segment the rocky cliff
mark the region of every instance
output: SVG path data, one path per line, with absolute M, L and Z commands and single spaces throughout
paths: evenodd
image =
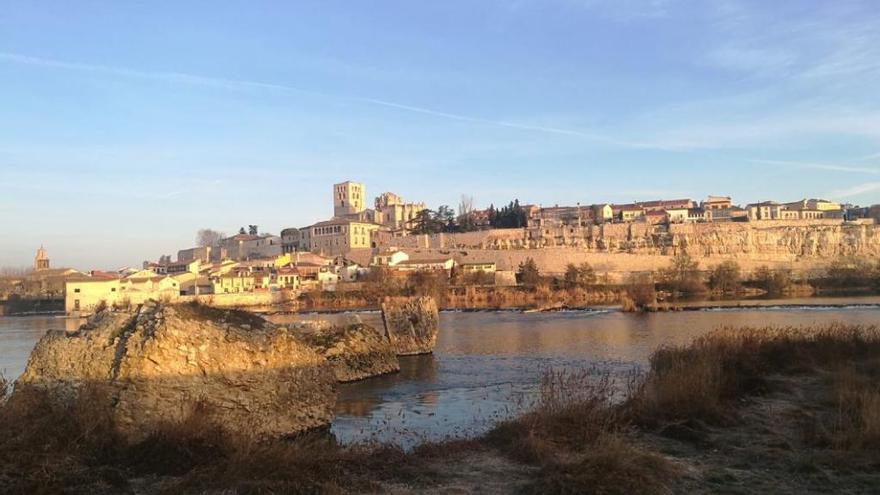
M 286 328 L 269 324 L 262 319 L 242 312 L 224 311 L 193 305 L 166 306 L 149 302 L 137 310 L 130 312 L 100 312 L 75 333 L 49 332 L 34 348 L 25 372 L 16 383 L 13 400 L 22 400 L 35 393 L 63 403 L 74 400 L 86 391 L 108 409 L 118 430 L 130 440 L 139 440 L 162 424 L 182 421 L 197 407 L 224 429 L 253 432 L 256 436 L 282 436 L 330 424 L 333 415 L 336 381 L 332 368 L 323 357 Z
M 705 256 L 722 255 L 757 256 L 761 257 L 776 256 L 799 258 L 830 258 L 844 256 L 880 257 L 880 226 L 821 223 L 807 226 L 783 222 L 756 222 L 751 224 L 740 224 L 736 223 L 719 225 L 707 224 L 677 225 L 670 227 L 671 244 L 677 249 L 685 249 L 692 254 Z
M 592 253 L 654 255 L 672 255 L 679 249 L 688 249 L 696 256 L 710 256 L 717 255 L 765 258 L 771 257 L 804 258 L 820 258 L 839 255 L 880 256 L 880 225 L 847 224 L 839 220 L 808 220 L 699 223 L 656 226 L 643 223 L 609 224 L 580 227 L 575 226 L 539 227 L 524 229 L 499 229 L 459 234 L 442 234 L 393 239 L 395 244 L 405 248 L 420 248 L 427 251 L 438 250 L 498 251 L 534 250 L 540 248 L 574 248 Z
M 388 338 L 372 327 L 357 320 L 344 325 L 336 326 L 324 321 L 312 321 L 293 324 L 290 328 L 298 333 L 310 346 L 327 359 L 333 368 L 336 379 L 341 382 L 348 382 L 399 371 L 400 367 L 397 355 Z
M 382 310 L 385 327 L 385 333 L 393 348 L 398 355 L 411 355 L 431 353 L 435 346 L 437 337 L 439 317 L 438 309 L 435 299 L 428 297 L 422 297 L 411 300 L 402 300 L 387 299 L 382 304 Z

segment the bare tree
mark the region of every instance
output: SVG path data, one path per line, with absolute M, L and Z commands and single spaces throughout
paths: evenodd
M 221 232 L 210 229 L 201 229 L 197 232 L 196 239 L 196 245 L 200 247 L 211 246 L 215 246 L 219 244 L 220 240 L 224 238 L 225 234 Z
M 33 271 L 31 267 L 27 267 L 2 266 L 4 267 L 0 267 L 0 277 L 14 277 L 23 276 Z
M 473 196 L 462 194 L 458 209 L 458 215 L 457 222 L 459 230 L 466 231 L 475 230 L 476 227 L 474 217 L 474 200 Z

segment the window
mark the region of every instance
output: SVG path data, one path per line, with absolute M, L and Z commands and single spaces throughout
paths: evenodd
M 116 288 L 111 288 L 111 292 L 116 292 Z
M 80 293 L 80 288 L 75 288 L 74 291 L 76 293 Z

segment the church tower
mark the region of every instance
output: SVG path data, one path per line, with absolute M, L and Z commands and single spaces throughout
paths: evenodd
M 356 182 L 347 181 L 339 184 L 334 184 L 333 188 L 334 206 L 334 217 L 342 217 L 357 214 L 363 212 L 365 208 L 364 204 L 365 190 L 364 185 Z
M 37 251 L 34 260 L 33 268 L 35 272 L 36 271 L 46 270 L 50 268 L 50 261 L 46 252 L 42 245 Z

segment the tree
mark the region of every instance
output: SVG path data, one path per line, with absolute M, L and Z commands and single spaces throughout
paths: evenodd
M 247 233 L 244 227 L 240 227 L 239 232 L 237 232 L 241 235 L 245 235 Z
M 415 217 L 410 221 L 411 225 L 411 232 L 418 235 L 425 234 L 432 234 L 438 232 L 435 217 L 436 213 L 429 209 L 425 209 L 418 212 Z
M 196 245 L 200 247 L 213 246 L 217 246 L 225 236 L 225 234 L 221 232 L 206 228 L 198 230 L 196 237 Z
M 825 277 L 828 284 L 833 287 L 843 287 L 847 288 L 864 287 L 872 285 L 873 265 L 867 260 L 855 257 L 837 258 L 827 267 Z
M 364 293 L 370 299 L 378 301 L 383 297 L 397 294 L 400 290 L 399 283 L 389 269 L 383 266 L 376 266 L 369 269 L 360 279 L 364 285 Z
M 248 234 L 254 236 L 258 235 L 258 226 L 256 225 L 249 225 L 248 230 Z
M 527 216 L 525 211 L 520 205 L 518 199 L 513 201 L 508 205 L 499 210 L 495 210 L 494 207 L 490 207 L 490 225 L 495 228 L 521 228 L 527 226 Z
M 627 281 L 627 286 L 626 290 L 628 298 L 634 307 L 630 308 L 625 308 L 625 310 L 630 311 L 634 309 L 639 310 L 643 310 L 651 306 L 656 304 L 656 293 L 655 284 L 651 275 L 646 273 L 636 273 L 630 275 Z
M 453 232 L 456 230 L 455 215 L 454 211 L 447 205 L 442 205 L 438 207 L 434 220 L 435 228 L 440 232 Z
M 757 285 L 771 295 L 780 295 L 787 289 L 791 287 L 792 283 L 790 270 L 782 269 L 776 270 L 772 270 L 765 265 L 757 269 L 754 276 Z
M 709 276 L 709 287 L 714 290 L 724 293 L 733 293 L 738 292 L 740 288 L 741 270 L 739 265 L 733 261 L 726 261 L 714 267 Z
M 540 273 L 536 263 L 532 258 L 528 258 L 519 265 L 516 276 L 517 276 L 517 280 L 520 284 L 532 286 L 537 284 L 540 280 Z
M 589 263 L 584 262 L 577 266 L 572 263 L 567 265 L 564 277 L 566 285 L 573 287 L 582 287 L 595 284 L 597 278 L 595 272 Z
M 448 287 L 448 277 L 444 271 L 419 270 L 411 273 L 408 278 L 408 283 L 414 296 L 429 296 L 434 298 L 439 302 L 445 301 Z
M 458 230 L 462 232 L 468 232 L 477 230 L 476 222 L 474 216 L 474 200 L 472 196 L 462 195 L 461 198 L 458 209 L 458 216 L 456 220 L 457 224 Z
M 699 270 L 699 263 L 695 261 L 685 252 L 681 252 L 673 258 L 669 267 L 661 270 L 660 275 L 661 281 L 673 291 L 683 293 L 696 293 L 703 292 L 705 289 Z

